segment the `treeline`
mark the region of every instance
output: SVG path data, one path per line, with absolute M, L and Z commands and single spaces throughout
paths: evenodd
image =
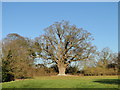
M 57 75 L 59 71 L 57 65 L 52 64 L 49 68 L 45 65 L 47 64 L 36 64 L 34 59 L 37 57 L 36 50 L 41 51 L 41 49 L 38 44 L 39 43 L 34 42 L 34 41 L 27 38 L 25 38 L 17 34 L 8 34 L 6 38 L 3 39 L 2 46 L 2 82 L 9 81 L 17 79 L 29 78 L 34 76 L 49 75 Z M 118 73 L 118 57 L 117 53 L 112 53 L 109 48 L 105 48 L 100 52 L 96 53 L 96 59 L 94 60 L 92 60 L 92 63 L 90 63 L 91 61 L 85 61 L 85 64 L 81 65 L 81 61 L 79 62 L 75 65 L 69 65 L 66 70 L 66 74 L 79 75 L 91 76 L 96 75 L 117 75 Z M 79 71 L 80 66 L 82 67 Z
M 40 53 L 41 49 L 38 44 L 33 40 L 31 40 L 27 38 L 21 36 L 17 34 L 9 34 L 3 39 L 2 44 L 2 81 L 4 82 L 13 80 L 17 79 L 21 79 L 28 78 L 36 76 L 55 75 L 57 75 L 59 72 L 57 65 L 53 64 L 50 65 L 50 67 L 47 67 L 46 63 L 44 64 L 36 64 L 35 58 L 37 58 L 37 56 L 36 52 L 39 51 Z M 81 65 L 81 61 L 78 61 L 77 63 L 73 63 L 76 65 L 69 65 L 66 70 L 66 74 L 77 75 L 93 76 L 94 75 L 118 75 L 118 57 L 117 53 L 113 53 L 109 48 L 105 48 L 101 51 L 96 53 L 96 57 L 95 60 L 82 61 L 83 64 L 83 62 L 86 63 Z M 79 68 L 82 67 L 81 69 Z
M 9 34 L 0 42 L 1 48 L 2 53 L 0 53 L 1 57 L 1 62 L 0 62 L 2 69 L 2 82 L 5 82 L 17 79 L 31 78 L 35 76 L 55 75 L 59 74 L 60 75 L 70 74 L 75 75 L 83 75 L 87 76 L 100 75 L 118 75 L 119 65 L 119 60 L 118 53 L 113 53 L 109 48 L 105 48 L 101 51 L 97 51 L 96 47 L 91 44 L 91 40 L 92 38 L 90 33 L 82 29 L 77 28 L 75 25 L 69 25 L 69 23 L 64 21 L 60 22 L 58 22 L 45 29 L 46 33 L 37 38 L 33 39 L 26 38 L 18 34 L 14 33 Z M 37 64 L 36 59 L 37 57 L 40 62 L 45 62 L 43 63 Z

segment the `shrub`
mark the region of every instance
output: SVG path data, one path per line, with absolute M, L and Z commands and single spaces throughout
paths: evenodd
M 2 82 L 7 82 L 16 80 L 14 78 L 14 75 L 10 73 L 4 72 L 2 74 Z
M 66 73 L 74 75 L 75 73 L 76 75 L 78 70 L 77 67 L 70 67 L 72 66 L 68 67 L 66 70 Z

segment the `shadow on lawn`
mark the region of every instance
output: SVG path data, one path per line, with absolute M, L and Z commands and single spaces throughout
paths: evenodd
M 102 80 L 92 81 L 94 82 L 106 84 L 118 84 L 116 85 L 120 84 L 120 79 L 100 79 Z

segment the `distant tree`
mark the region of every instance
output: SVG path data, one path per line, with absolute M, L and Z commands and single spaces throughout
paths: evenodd
M 30 44 L 30 40 L 19 35 L 14 33 L 10 34 L 9 33 L 6 37 L 5 39 L 4 37 L 2 44 L 3 44 L 2 47 L 2 59 L 3 63 L 2 66 L 5 72 L 7 71 L 5 70 L 9 71 L 7 72 L 13 74 L 16 78 L 20 77 L 19 78 L 25 77 L 31 74 L 28 74 L 31 69 L 31 67 L 33 63 L 35 56 L 35 54 L 32 49 Z
M 99 59 L 98 57 L 98 63 L 97 64 L 101 67 L 106 68 L 107 66 L 113 58 L 112 57 L 113 54 L 111 50 L 109 49 L 111 48 L 103 48 L 102 51 L 101 50 L 98 54 Z
M 48 62 L 53 63 L 54 63 L 58 66 L 59 74 L 60 75 L 65 75 L 65 71 L 67 67 L 71 62 L 76 61 L 85 60 L 89 60 L 94 57 L 95 48 L 91 43 L 91 42 L 93 39 L 91 35 L 88 31 L 81 29 L 83 28 L 78 28 L 74 25 L 70 25 L 69 22 L 65 21 L 60 21 L 62 22 L 57 22 L 45 29 L 45 34 L 37 38 L 36 37 L 36 42 L 38 42 L 43 52 L 39 53 L 39 56 L 45 60 L 48 60 Z
M 107 64 L 107 68 L 111 69 L 118 70 L 119 63 L 118 60 L 118 54 L 116 53 L 112 53 L 111 59 L 108 65 Z
M 103 48 L 100 52 L 96 53 L 99 55 L 95 57 L 97 57 L 97 62 L 95 62 L 95 65 L 91 67 L 90 66 L 86 66 L 88 67 L 84 69 L 84 74 L 87 75 L 117 75 L 118 69 L 118 61 L 117 63 L 118 59 L 118 54 L 114 53 L 109 49 L 111 48 Z

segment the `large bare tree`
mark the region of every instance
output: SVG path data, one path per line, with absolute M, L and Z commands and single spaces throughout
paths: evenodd
M 74 25 L 69 24 L 69 22 L 67 21 L 63 21 L 59 22 L 56 22 L 47 28 L 45 30 L 45 34 L 40 36 L 36 38 L 36 42 L 38 42 L 41 47 L 42 51 L 40 54 L 40 58 L 41 57 L 49 62 L 54 63 L 58 66 L 59 72 L 58 76 L 59 75 L 65 75 L 65 71 L 67 67 L 71 62 L 75 61 L 86 60 L 90 60 L 94 55 L 95 50 L 94 46 L 92 46 L 91 42 L 93 39 L 91 35 L 88 31 L 81 29 L 83 28 L 78 28 Z

